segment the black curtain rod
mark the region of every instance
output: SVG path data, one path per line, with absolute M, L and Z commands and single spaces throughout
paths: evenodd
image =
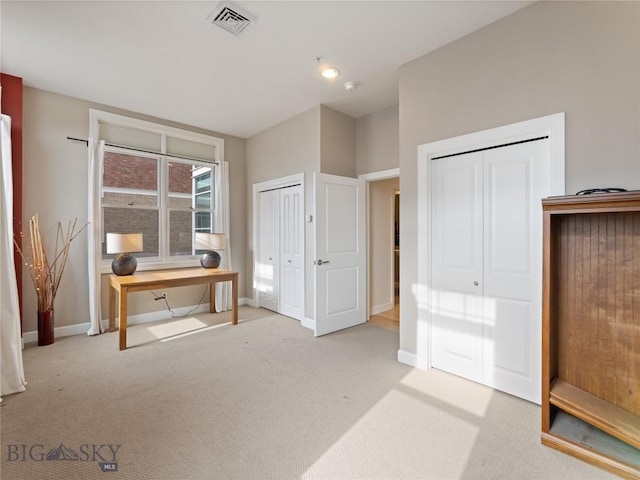
M 78 142 L 82 142 L 88 145 L 88 140 L 67 136 L 67 140 L 77 141 Z
M 164 153 L 136 148 L 123 146 L 114 144 L 105 143 L 105 147 L 106 146 L 121 148 L 138 152 L 146 153 L 179 159 L 197 161 L 207 163 L 212 163 L 218 166 L 219 162 L 215 161 L 211 161 L 183 156 Z M 67 140 L 75 141 L 85 143 L 88 147 L 88 140 L 67 136 Z

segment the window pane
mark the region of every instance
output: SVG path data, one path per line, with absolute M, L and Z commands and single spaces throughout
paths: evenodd
M 170 214 L 170 233 L 169 231 L 170 253 L 171 256 L 177 256 L 192 255 L 193 240 L 192 221 L 192 213 L 188 211 L 172 211 Z
M 211 172 L 205 174 L 197 176 L 195 179 L 196 186 L 195 191 L 196 193 L 211 192 Z
M 159 210 L 153 209 L 119 208 L 103 207 L 104 231 L 104 235 L 106 239 L 106 233 L 143 233 L 143 238 L 144 252 L 132 252 L 137 258 L 146 257 L 159 257 Z M 102 254 L 102 259 L 111 259 L 117 255 L 106 253 L 106 242 L 103 241 Z
M 192 171 L 193 167 L 190 163 L 185 163 L 170 161 L 168 164 L 168 176 L 169 180 L 168 185 L 170 194 L 186 194 L 190 196 L 192 193 Z
M 211 213 L 207 212 L 197 212 L 194 214 L 195 220 L 195 231 L 200 232 L 207 232 L 212 233 L 212 217 Z
M 207 194 L 198 194 L 195 198 L 195 208 L 200 209 L 211 209 L 211 197 L 210 193 L 205 193 Z
M 213 214 L 210 212 L 194 212 L 194 218 L 195 232 L 200 232 L 211 233 L 214 231 L 213 226 Z M 204 254 L 206 250 L 198 249 L 194 251 L 198 255 Z
M 147 194 L 154 193 L 157 197 L 158 179 L 158 159 L 142 157 L 112 152 L 105 152 L 104 157 L 103 186 L 109 192 L 109 187 L 123 189 L 138 190 Z

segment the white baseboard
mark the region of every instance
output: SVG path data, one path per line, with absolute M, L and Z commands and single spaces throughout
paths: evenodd
M 398 362 L 406 364 L 404 365 L 409 365 L 416 368 L 419 368 L 418 363 L 418 357 L 415 353 L 411 353 L 401 349 L 398 352 Z
M 418 365 L 418 360 L 416 355 L 401 349 L 398 350 L 397 358 L 400 363 L 406 364 L 410 366 L 417 367 Z
M 302 319 L 301 324 L 303 326 L 312 330 L 315 330 L 315 321 L 314 319 L 310 319 L 305 317 L 305 318 Z
M 157 311 L 134 315 L 128 315 L 127 321 L 127 325 L 133 325 L 153 322 L 163 320 L 167 320 L 172 318 L 171 312 L 166 310 Z M 54 338 L 58 338 L 75 335 L 86 334 L 90 327 L 90 322 L 58 327 L 54 327 Z M 204 304 L 200 304 L 196 309 L 196 305 L 174 308 L 172 309 L 176 317 L 183 316 L 190 312 L 194 314 L 201 313 L 205 313 L 209 311 L 209 303 Z M 23 332 L 23 345 L 29 343 L 38 341 L 38 331 Z M 250 303 L 252 299 L 243 298 L 238 299 L 238 306 Z M 108 318 L 101 320 L 103 330 L 107 331 L 109 323 Z
M 77 324 L 59 327 L 54 327 L 54 338 L 57 338 L 82 334 L 86 334 L 90 327 L 90 323 L 88 321 L 87 323 Z M 24 344 L 33 343 L 38 341 L 38 331 L 23 332 L 23 340 Z M 104 329 L 108 328 L 108 320 L 104 320 L 102 321 Z
M 380 314 L 381 313 L 391 310 L 394 308 L 394 302 L 387 302 L 389 303 L 382 304 L 371 308 L 370 313 L 371 316 Z
M 240 305 L 246 305 L 254 308 L 258 308 L 255 299 L 243 297 L 244 298 L 239 298 L 238 303 Z
M 399 362 L 413 367 L 418 369 L 425 370 L 429 370 L 430 366 L 428 365 L 428 361 L 420 359 L 416 354 L 405 351 L 406 350 L 399 349 L 398 351 L 397 358 Z

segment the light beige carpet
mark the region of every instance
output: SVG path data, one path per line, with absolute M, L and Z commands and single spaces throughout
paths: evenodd
M 229 320 L 228 314 L 202 314 L 184 319 L 130 327 L 129 350 L 118 352 L 116 333 L 60 338 L 52 346 L 25 348 L 24 357 L 28 385 L 25 393 L 5 397 L 1 404 L 2 479 L 365 479 L 596 479 L 615 477 L 539 444 L 540 407 L 438 371 L 419 371 L 397 362 L 398 333 L 367 324 L 318 338 L 296 321 L 264 310 L 241 307 L 239 325 L 218 324 Z M 39 460 L 50 452 L 73 458 L 74 451 L 78 460 Z M 100 463 L 114 467 L 114 450 L 118 472 L 102 473 Z

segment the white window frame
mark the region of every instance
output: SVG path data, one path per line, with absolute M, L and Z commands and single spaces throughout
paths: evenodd
M 139 152 L 133 149 L 113 147 L 105 147 L 105 151 L 129 154 L 159 159 L 158 179 L 160 186 L 158 190 L 160 215 L 159 222 L 159 257 L 138 257 L 138 271 L 198 266 L 200 256 L 194 255 L 175 257 L 169 257 L 169 209 L 165 202 L 168 197 L 167 165 L 170 160 L 180 160 L 180 158 L 166 155 L 166 137 L 172 137 L 214 146 L 214 160 L 210 162 L 188 158 L 182 160 L 212 165 L 212 187 L 219 183 L 216 178 L 220 173 L 220 168 L 217 168 L 224 159 L 224 140 L 220 138 L 112 113 L 94 109 L 90 109 L 90 136 L 98 142 L 100 121 L 121 126 L 157 133 L 162 136 L 161 147 L 161 153 Z M 95 202 L 100 206 L 100 228 L 102 241 L 104 242 L 102 203 L 102 174 L 103 168 L 102 163 L 96 170 L 96 175 L 100 176 L 97 183 L 101 188 L 93 192 Z M 111 260 L 102 258 L 102 251 L 95 252 L 100 256 L 101 273 L 111 273 Z M 223 208 L 217 205 L 213 208 Z M 212 194 L 212 203 L 214 198 Z
M 196 221 L 196 217 L 198 213 L 203 213 L 202 211 L 198 211 L 197 206 L 197 196 L 203 194 L 196 191 L 197 187 L 197 179 L 201 176 L 210 172 L 208 171 L 201 171 L 195 170 L 192 174 L 192 207 L 193 211 L 192 224 L 193 222 L 192 228 L 195 233 L 197 228 Z M 215 185 L 215 177 L 219 172 L 212 168 L 211 173 L 211 189 L 209 190 L 210 200 L 213 203 L 215 200 L 214 191 L 213 189 Z M 214 223 L 214 215 L 215 205 L 214 208 L 210 213 L 210 224 L 213 225 Z

